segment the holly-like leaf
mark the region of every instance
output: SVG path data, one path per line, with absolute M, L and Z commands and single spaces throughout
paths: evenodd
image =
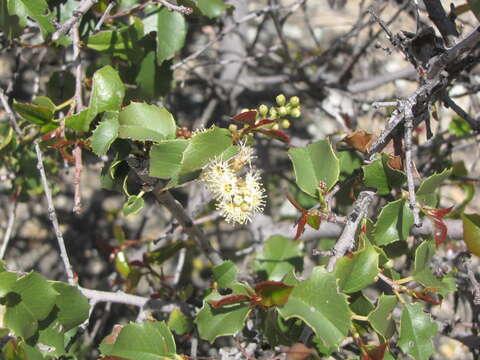
M 197 7 L 201 10 L 202 14 L 210 18 L 215 18 L 220 16 L 229 6 L 222 0 L 198 0 Z
M 480 214 L 464 214 L 462 216 L 464 241 L 466 244 L 469 252 L 475 255 L 480 257 Z
M 445 169 L 443 172 L 435 174 L 429 177 L 422 182 L 418 189 L 416 193 L 416 197 L 417 201 L 427 206 L 432 207 L 436 207 L 437 203 L 437 196 L 435 191 L 451 174 L 452 169 Z
M 428 360 L 433 353 L 434 350 L 431 338 L 437 335 L 437 326 L 423 310 L 422 304 L 405 304 L 402 313 L 400 328 L 400 336 L 398 342 L 398 344 L 403 351 L 411 356 L 416 360 Z
M 434 242 L 430 240 L 428 241 L 423 241 L 416 250 L 415 255 L 415 265 L 413 277 L 416 281 L 429 288 L 432 289 L 432 292 L 437 292 L 444 297 L 449 293 L 455 290 L 455 280 L 447 276 L 442 279 L 438 279 L 433 273 L 430 267 L 432 258 L 435 253 L 436 249 Z
M 14 100 L 13 105 L 14 110 L 22 117 L 26 120 L 34 124 L 39 125 L 44 125 L 51 121 L 54 115 L 54 111 L 50 108 L 46 106 L 34 104 L 22 103 L 15 101 Z
M 212 343 L 217 337 L 235 334 L 242 329 L 250 311 L 249 303 L 239 303 L 223 306 L 217 309 L 213 308 L 209 301 L 218 301 L 224 297 L 214 290 L 212 293 L 205 298 L 203 306 L 197 314 L 195 321 L 197 325 L 200 337 Z M 231 287 L 233 291 L 232 295 L 244 295 L 248 297 L 245 286 L 237 283 Z
M 281 306 L 285 304 L 288 300 L 289 295 L 293 289 L 293 286 L 285 284 L 286 283 L 275 281 L 264 281 L 256 284 L 254 289 L 257 296 L 261 297 L 260 304 L 266 307 L 277 306 Z
M 340 169 L 339 161 L 333 150 L 329 140 L 321 140 L 304 147 L 291 148 L 288 153 L 293 165 L 298 186 L 306 193 L 314 197 L 318 197 L 319 186 L 325 183 L 325 191 L 329 191 L 338 180 Z
M 48 35 L 47 34 L 55 31 L 55 27 L 53 25 L 53 14 L 51 13 L 45 0 L 7 0 L 8 11 L 10 15 L 17 15 L 19 19 L 20 25 L 24 27 L 27 26 L 27 19 L 29 18 L 37 22 L 44 38 Z
M 335 267 L 335 275 L 339 281 L 338 283 L 340 290 L 346 293 L 354 293 L 374 282 L 379 270 L 378 266 L 379 256 L 377 252 L 372 245 L 368 244 L 365 248 L 355 252 L 351 256 L 345 256 L 338 260 Z
M 406 176 L 403 172 L 393 169 L 389 164 L 390 157 L 386 154 L 377 154 L 377 159 L 370 164 L 363 167 L 365 185 L 376 188 L 379 195 L 385 195 L 390 193 L 393 188 L 400 187 L 406 180 Z
M 193 325 L 191 319 L 184 315 L 182 311 L 178 309 L 174 309 L 169 315 L 168 322 L 168 327 L 177 334 L 182 335 L 187 333 L 191 331 Z
M 96 129 L 93 131 L 91 139 L 91 147 L 93 152 L 99 156 L 105 155 L 108 151 L 112 143 L 117 139 L 118 135 L 119 127 L 118 116 L 118 112 L 114 112 L 106 111 L 103 116 L 102 119 Z
M 389 203 L 382 208 L 374 228 L 374 238 L 377 245 L 386 245 L 400 240 L 405 241 L 409 234 L 410 229 L 413 224 L 413 215 L 406 200 L 404 199 L 400 199 Z
M 4 325 L 9 328 L 17 335 L 26 339 L 35 334 L 38 328 L 38 321 L 44 319 L 49 315 L 53 308 L 58 294 L 49 282 L 36 273 L 32 272 L 19 278 L 10 286 L 10 291 L 5 295 L 4 299 L 6 308 L 4 316 Z
M 392 317 L 392 312 L 397 304 L 398 300 L 396 296 L 392 295 L 388 295 L 382 294 L 379 299 L 377 306 L 368 316 L 368 320 L 373 329 L 386 341 L 392 337 L 395 331 L 395 323 Z
M 218 265 L 213 268 L 214 277 L 220 288 L 229 288 L 233 284 L 237 277 L 238 270 L 236 266 L 232 261 L 226 261 Z
M 122 328 L 116 337 L 108 337 L 104 339 L 100 346 L 101 353 L 105 356 L 116 356 L 128 359 L 149 360 L 159 360 L 167 358 L 172 359 L 176 359 L 176 347 L 173 336 L 168 327 L 164 322 L 156 321 L 147 321 L 142 323 L 130 323 Z
M 285 237 L 279 235 L 275 235 L 266 240 L 265 244 L 261 252 L 259 252 L 255 258 L 254 268 L 263 280 L 264 279 L 279 281 L 288 273 L 293 270 L 297 271 L 301 271 L 303 266 L 303 255 L 299 244 Z
M 172 115 L 166 108 L 142 103 L 132 102 L 127 107 L 123 108 L 119 115 L 119 137 L 140 141 L 152 141 L 159 142 L 163 140 L 174 138 L 176 131 L 176 126 L 175 121 Z
M 336 347 L 348 334 L 348 332 L 352 325 L 351 318 L 351 312 L 348 306 L 347 297 L 339 292 L 334 274 L 327 272 L 323 266 L 314 268 L 310 278 L 297 284 L 290 295 L 287 303 L 282 307 L 278 308 L 279 313 L 286 319 L 295 318 L 299 318 L 311 327 L 315 334 L 320 338 L 323 345 L 327 347 Z

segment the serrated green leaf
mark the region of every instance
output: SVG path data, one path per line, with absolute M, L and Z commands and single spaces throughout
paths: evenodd
M 261 252 L 258 253 L 255 258 L 254 268 L 262 279 L 267 280 L 281 281 L 286 274 L 293 270 L 298 271 L 302 271 L 303 265 L 303 254 L 299 246 L 299 243 L 280 235 L 275 235 L 267 239 Z
M 189 144 L 189 140 L 181 139 L 177 139 L 173 140 L 166 140 L 152 146 L 150 152 L 150 163 L 149 175 L 163 179 L 169 179 L 179 174 L 182 166 L 183 154 Z
M 88 318 L 90 306 L 88 300 L 77 287 L 61 282 L 51 282 L 54 289 L 59 295 L 56 299 L 55 303 L 59 310 L 57 316 L 57 320 L 63 327 L 63 331 L 67 331 L 83 323 Z
M 428 315 L 424 313 L 423 308 L 421 304 L 405 304 L 402 314 L 398 344 L 403 351 L 417 360 L 428 360 L 434 351 L 432 341 L 432 337 L 437 336 L 437 325 L 432 321 Z
M 104 113 L 104 114 L 99 124 L 93 132 L 91 138 L 91 147 L 93 152 L 99 156 L 105 155 L 108 151 L 112 143 L 117 139 L 119 130 L 119 123 L 118 119 L 119 113 L 115 112 L 108 111 Z
M 413 278 L 426 287 L 434 289 L 441 295 L 444 297 L 449 293 L 456 290 L 455 282 L 452 278 L 447 276 L 442 279 L 438 279 L 433 273 L 430 267 L 432 257 L 435 253 L 436 249 L 436 248 L 433 240 L 423 241 L 416 250 L 415 255 L 415 265 Z
M 469 252 L 475 255 L 480 257 L 480 214 L 462 214 L 463 229 L 464 241 L 466 244 Z
M 299 318 L 308 324 L 326 347 L 338 346 L 343 339 L 345 339 L 352 324 L 351 319 L 351 312 L 348 305 L 346 296 L 338 292 L 338 288 L 334 274 L 330 273 L 323 267 L 315 267 L 309 279 L 301 282 L 294 288 L 286 304 L 282 307 L 277 309 L 284 319 Z
M 49 315 L 53 308 L 58 294 L 48 282 L 43 277 L 33 272 L 25 276 L 18 278 L 15 283 L 11 285 L 11 290 L 6 296 L 4 322 L 5 326 L 9 328 L 17 335 L 26 339 L 35 334 L 38 328 L 38 321 L 44 319 Z
M 392 337 L 395 331 L 395 323 L 392 317 L 392 312 L 396 305 L 398 301 L 397 297 L 393 295 L 388 295 L 382 294 L 379 299 L 377 306 L 368 316 L 368 320 L 372 327 L 385 341 Z
M 122 208 L 123 214 L 126 216 L 138 213 L 144 206 L 144 198 L 136 195 L 130 195 L 127 199 Z
M 304 328 L 303 322 L 298 319 L 291 319 L 286 321 L 280 316 L 275 308 L 271 308 L 266 312 L 260 312 L 262 333 L 267 339 L 268 343 L 272 346 L 284 345 L 291 346 L 298 341 Z
M 153 105 L 149 105 L 145 103 L 132 102 L 119 113 L 119 137 L 122 138 L 140 141 L 151 141 L 160 142 L 167 139 L 172 139 L 176 133 L 176 126 L 175 121 L 172 115 L 166 108 Z
M 10 15 L 17 15 L 19 19 L 20 25 L 24 27 L 27 26 L 27 18 L 30 18 L 37 22 L 42 32 L 43 37 L 45 38 L 47 34 L 55 31 L 55 27 L 53 25 L 53 15 L 49 10 L 47 2 L 44 0 L 7 0 L 8 11 Z
M 365 185 L 376 188 L 379 195 L 385 195 L 391 192 L 392 188 L 399 187 L 406 181 L 406 176 L 403 172 L 395 170 L 388 165 L 389 156 L 386 154 L 377 154 L 377 159 L 370 164 L 365 166 L 363 166 L 364 180 Z
M 197 4 L 197 8 L 198 7 L 202 13 L 202 14 L 210 18 L 214 18 L 220 16 L 229 6 L 222 0 L 198 0 Z
M 214 277 L 220 288 L 229 288 L 233 284 L 237 277 L 238 270 L 236 266 L 233 262 L 229 261 L 224 261 L 224 262 L 214 267 L 213 270 Z
M 338 180 L 340 171 L 340 163 L 333 150 L 329 140 L 321 140 L 304 147 L 291 148 L 288 153 L 293 165 L 298 186 L 306 193 L 314 197 L 318 197 L 319 184 L 324 183 L 328 192 Z
M 176 52 L 182 48 L 184 44 L 187 32 L 187 28 L 185 19 L 183 15 L 175 11 L 170 11 L 165 7 L 161 7 L 159 11 L 155 15 L 151 15 L 155 22 L 155 29 L 157 33 L 157 60 L 160 65 L 165 60 L 172 58 Z M 151 7 L 155 9 L 159 7 Z
M 113 56 L 125 60 L 129 60 L 136 63 L 140 61 L 143 57 L 143 49 L 139 45 L 140 40 L 144 35 L 144 27 L 142 21 L 134 16 L 134 20 L 133 24 L 113 30 L 101 31 L 88 37 L 86 45 L 89 48 L 98 51 L 107 52 Z
M 340 290 L 346 293 L 354 293 L 374 282 L 379 270 L 378 266 L 379 256 L 374 247 L 369 244 L 366 247 L 353 253 L 353 257 L 345 256 L 338 260 L 335 267 L 335 276 L 337 277 Z
M 193 325 L 191 319 L 184 315 L 183 312 L 178 309 L 173 309 L 173 310 L 169 315 L 168 322 L 168 326 L 171 330 L 180 335 L 186 334 L 187 333 L 191 331 Z
M 378 217 L 374 230 L 374 238 L 377 245 L 386 245 L 398 241 L 405 241 L 409 234 L 410 229 L 413 224 L 413 215 L 405 199 L 400 199 L 389 203 L 383 207 Z
M 176 347 L 173 336 L 165 323 L 158 321 L 153 322 L 147 321 L 142 323 L 130 323 L 122 328 L 113 344 L 109 343 L 108 338 L 104 339 L 100 346 L 101 353 L 105 356 L 109 355 L 138 360 L 163 360 L 166 358 L 175 358 L 176 352 Z
M 251 310 L 248 303 L 244 303 L 222 306 L 221 308 L 215 309 L 207 302 L 210 300 L 219 300 L 224 297 L 214 290 L 212 293 L 205 297 L 203 306 L 197 314 L 195 321 L 201 338 L 207 340 L 211 343 L 218 337 L 222 336 L 233 335 L 240 331 L 243 327 L 246 320 Z M 232 286 L 233 291 L 232 295 L 242 294 L 246 295 L 247 294 L 244 286 L 237 283 Z
M 53 119 L 54 113 L 51 109 L 45 106 L 37 105 L 35 104 L 21 103 L 14 100 L 13 105 L 14 110 L 23 118 L 28 121 L 34 124 L 39 125 L 45 125 Z
M 350 295 L 349 302 L 350 309 L 356 314 L 363 316 L 367 316 L 374 308 L 374 306 L 370 300 L 366 297 L 363 295 L 361 291 L 360 291 Z
M 437 195 L 435 191 L 451 174 L 452 169 L 445 169 L 443 172 L 435 174 L 429 177 L 422 182 L 418 189 L 416 193 L 416 197 L 417 201 L 426 205 L 430 207 L 436 207 L 437 203 Z

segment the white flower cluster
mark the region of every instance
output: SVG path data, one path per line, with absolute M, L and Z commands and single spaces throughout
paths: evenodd
M 236 222 L 240 224 L 244 224 L 251 220 L 254 214 L 262 212 L 265 204 L 265 191 L 260 182 L 260 177 L 258 173 L 251 165 L 251 160 L 253 156 L 253 148 L 241 144 L 240 149 L 237 155 L 231 159 L 227 160 L 214 159 L 207 165 L 203 172 L 202 179 L 208 188 L 213 194 L 217 202 L 217 209 L 227 222 L 231 223 Z M 238 171 L 245 166 L 247 165 L 248 169 L 244 176 L 237 175 Z

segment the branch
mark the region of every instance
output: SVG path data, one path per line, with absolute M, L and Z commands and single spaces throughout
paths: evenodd
M 404 143 L 405 147 L 405 167 L 407 178 L 407 183 L 409 195 L 409 206 L 413 214 L 414 223 L 417 227 L 421 226 L 421 221 L 419 215 L 419 211 L 418 207 L 416 203 L 415 188 L 413 176 L 413 170 L 412 147 L 412 141 L 413 119 L 413 114 L 411 113 L 405 114 L 405 121 Z
M 19 126 L 17 122 L 14 114 L 12 110 L 9 105 L 4 92 L 0 87 L 0 100 L 6 112 L 9 119 L 11 125 L 14 129 L 18 135 L 18 136 L 23 137 L 23 132 L 21 128 Z
M 67 20 L 64 24 L 60 26 L 57 30 L 52 36 L 52 42 L 57 40 L 64 35 L 77 23 L 78 23 L 85 14 L 94 4 L 98 2 L 98 0 L 82 0 L 78 7 L 73 11 L 72 17 Z
M 471 128 L 476 131 L 480 133 L 480 126 L 478 122 L 473 118 L 464 110 L 456 103 L 446 94 L 442 95 L 442 99 L 445 105 L 450 108 L 458 115 L 468 122 Z
M 65 267 L 68 281 L 71 285 L 76 285 L 76 281 L 74 275 L 71 264 L 69 260 L 64 241 L 62 232 L 60 231 L 58 220 L 53 202 L 51 191 L 47 181 L 46 175 L 43 163 L 43 158 L 42 153 L 39 146 L 39 141 L 35 139 L 34 143 L 35 149 L 37 156 L 38 161 L 37 163 L 37 167 L 40 173 L 43 187 L 47 201 L 48 209 L 48 215 L 52 223 L 55 233 L 60 250 L 60 255 Z
M 362 191 L 353 205 L 353 209 L 347 217 L 347 221 L 340 236 L 332 250 L 333 254 L 328 263 L 327 268 L 329 272 L 333 271 L 336 262 L 339 258 L 343 257 L 346 252 L 353 248 L 355 241 L 356 232 L 361 220 L 367 215 L 368 208 L 374 197 L 375 193 L 371 191 Z
M 178 12 L 185 15 L 190 15 L 193 11 L 193 9 L 192 8 L 181 5 L 175 5 L 165 0 L 158 0 L 159 4 L 160 3 L 169 9 L 169 10 Z
M 9 241 L 10 241 L 13 230 L 13 228 L 15 221 L 17 206 L 17 202 L 18 201 L 14 200 L 11 206 L 8 218 L 8 222 L 7 225 L 4 235 L 3 242 L 0 251 L 0 261 L 4 258 Z
M 106 18 L 108 17 L 110 12 L 115 5 L 116 5 L 116 1 L 114 0 L 112 0 L 108 5 L 106 9 L 102 15 L 100 19 L 96 25 L 94 29 L 94 31 L 99 31 Z
M 454 22 L 448 17 L 444 9 L 440 0 L 423 0 L 430 19 L 435 25 L 440 32 L 444 40 L 447 47 L 452 47 L 455 43 L 456 40 L 459 35 Z

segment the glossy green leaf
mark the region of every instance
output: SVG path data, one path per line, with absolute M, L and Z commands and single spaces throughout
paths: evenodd
M 435 174 L 429 177 L 423 181 L 416 192 L 416 197 L 417 201 L 421 203 L 430 207 L 436 207 L 437 203 L 437 195 L 435 191 L 451 174 L 451 169 L 445 169 L 443 172 Z
M 370 300 L 366 297 L 365 297 L 361 291 L 351 294 L 349 299 L 350 309 L 356 314 L 363 316 L 367 316 L 374 308 L 374 306 Z
M 262 279 L 267 280 L 281 281 L 286 274 L 292 270 L 301 271 L 303 266 L 303 254 L 300 248 L 299 243 L 280 235 L 275 235 L 267 239 L 262 250 L 256 255 L 255 259 L 254 268 Z
M 168 319 L 168 327 L 178 335 L 182 335 L 190 332 L 193 326 L 192 320 L 186 316 L 184 314 L 181 310 L 177 309 L 173 309 L 170 313 Z
M 145 260 L 149 263 L 153 263 L 159 265 L 163 263 L 177 254 L 181 249 L 185 248 L 186 244 L 184 241 L 178 241 L 171 243 L 167 244 L 154 251 L 144 253 Z
M 395 331 L 395 323 L 392 317 L 392 313 L 398 301 L 397 297 L 394 295 L 388 295 L 382 294 L 379 299 L 377 306 L 368 316 L 368 320 L 373 329 L 385 340 L 390 339 L 393 335 Z
M 183 153 L 189 144 L 189 140 L 179 139 L 173 140 L 166 140 L 152 146 L 150 153 L 150 164 L 149 175 L 163 179 L 169 179 L 180 173 L 181 167 L 182 167 Z
M 224 261 L 224 262 L 214 267 L 213 270 L 214 277 L 220 288 L 229 288 L 233 284 L 237 277 L 238 270 L 236 266 L 233 262 L 229 261 Z
M 55 28 L 53 24 L 53 14 L 51 13 L 45 0 L 6 0 L 8 5 L 8 11 L 10 15 L 17 15 L 20 21 L 20 25 L 24 27 L 27 26 L 27 18 L 30 18 L 37 22 L 42 32 L 43 37 L 45 38 L 47 34 L 55 31 Z
M 215 309 L 207 302 L 210 300 L 219 300 L 224 297 L 214 290 L 212 293 L 205 297 L 203 306 L 197 314 L 195 321 L 201 338 L 207 340 L 212 343 L 217 337 L 229 335 L 234 335 L 242 329 L 250 311 L 249 303 L 231 304 Z M 243 285 L 237 283 L 232 286 L 233 290 L 233 295 L 240 294 L 247 294 Z
M 324 267 L 315 267 L 309 279 L 301 282 L 296 286 L 290 295 L 287 303 L 282 307 L 278 308 L 279 313 L 286 319 L 295 318 L 299 318 L 309 325 L 324 345 L 328 347 L 337 346 L 347 337 L 349 329 L 352 325 L 351 318 L 351 312 L 348 306 L 346 295 L 339 293 L 336 279 L 334 274 L 327 272 Z
M 283 345 L 290 346 L 297 342 L 301 335 L 304 329 L 304 325 L 302 321 L 294 318 L 286 321 L 280 316 L 275 308 L 269 308 L 266 313 L 262 311 L 260 314 L 261 320 L 261 332 L 267 339 L 268 343 L 272 346 Z
M 0 274 L 0 298 L 1 298 L 8 294 L 11 290 L 17 279 L 17 275 L 15 273 L 4 271 L 3 270 Z
M 391 168 L 388 164 L 389 156 L 386 154 L 377 154 L 377 159 L 370 164 L 363 167 L 364 178 L 364 182 L 366 186 L 372 187 L 376 188 L 379 195 L 385 195 L 390 193 L 393 188 L 400 187 L 406 180 L 406 175 L 402 172 Z
M 25 339 L 35 334 L 38 328 L 38 321 L 44 319 L 49 315 L 53 308 L 58 294 L 50 283 L 38 274 L 33 272 L 17 279 L 15 283 L 11 285 L 10 291 L 5 298 L 6 302 L 5 304 L 6 308 L 4 318 L 4 322 L 5 326 L 11 329 L 17 336 L 21 336 Z
M 146 141 L 146 140 L 159 142 L 163 140 L 174 138 L 176 131 L 176 126 L 175 121 L 172 115 L 166 108 L 153 105 L 149 105 L 145 103 L 133 102 L 129 105 L 121 110 L 119 117 L 119 138 L 126 138 L 141 141 Z
M 59 295 L 56 299 L 55 303 L 59 310 L 57 315 L 59 323 L 63 325 L 63 330 L 67 331 L 83 323 L 88 318 L 90 306 L 88 300 L 77 287 L 61 282 L 51 282 L 52 286 Z
M 22 117 L 26 120 L 34 124 L 39 125 L 44 125 L 52 120 L 54 115 L 54 111 L 53 111 L 48 107 L 34 104 L 22 103 L 15 101 L 14 100 L 13 105 L 14 110 Z
M 184 44 L 187 32 L 186 22 L 184 16 L 178 12 L 169 10 L 165 7 L 161 7 L 159 11 L 154 15 L 150 15 L 155 22 L 155 29 L 157 33 L 157 60 L 160 65 L 165 60 L 172 58 L 176 52 L 182 48 Z
M 398 344 L 403 351 L 411 356 L 416 360 L 428 360 L 434 351 L 432 341 L 432 337 L 437 336 L 437 326 L 423 310 L 422 304 L 405 304 L 402 314 L 400 328 L 400 336 L 398 342 Z
M 449 293 L 456 290 L 455 281 L 450 277 L 446 276 L 442 279 L 438 279 L 433 273 L 430 267 L 432 258 L 436 251 L 436 247 L 433 240 L 425 240 L 417 247 L 415 254 L 415 265 L 413 277 L 416 281 L 429 288 L 434 289 L 441 295 L 444 297 Z
M 101 121 L 93 132 L 91 138 L 91 147 L 93 152 L 99 156 L 105 155 L 108 151 L 112 143 L 117 139 L 119 130 L 119 123 L 118 119 L 119 113 L 115 112 L 108 111 L 104 113 Z
M 142 197 L 135 195 L 129 195 L 127 199 L 122 208 L 123 214 L 126 216 L 138 213 L 144 206 L 144 200 Z
M 335 276 L 337 277 L 340 290 L 346 293 L 353 293 L 360 290 L 374 282 L 379 270 L 378 266 L 379 256 L 374 247 L 369 244 L 366 247 L 353 253 L 351 257 L 345 256 L 338 260 L 335 267 Z
M 469 252 L 475 255 L 480 257 L 480 214 L 464 214 L 462 216 L 464 241 L 466 244 Z
M 176 358 L 176 347 L 173 336 L 168 327 L 164 322 L 156 321 L 146 321 L 142 323 L 130 323 L 124 326 L 114 341 L 109 337 L 103 340 L 100 346 L 101 353 L 105 356 L 116 356 L 128 359 L 143 360 L 163 360 L 167 358 Z
M 293 165 L 298 186 L 306 193 L 314 197 L 318 197 L 318 191 L 321 183 L 325 184 L 326 190 L 330 190 L 338 180 L 340 171 L 340 163 L 333 150 L 329 140 L 321 140 L 304 147 L 291 148 L 288 153 Z
M 229 6 L 222 0 L 198 0 L 197 4 L 197 8 L 198 7 L 202 13 L 202 14 L 210 18 L 214 18 L 220 16 Z
M 261 297 L 260 304 L 266 307 L 281 306 L 285 304 L 288 300 L 289 296 L 293 290 L 294 286 L 281 282 L 275 281 L 265 281 L 255 285 L 255 294 Z
M 155 49 L 153 49 L 144 56 L 139 66 L 138 74 L 135 79 L 139 93 L 144 98 L 153 100 L 158 98 L 158 97 L 166 95 L 173 85 L 174 84 L 173 77 L 173 71 L 170 69 L 171 61 L 165 61 L 161 64 L 158 63 Z
M 113 56 L 120 58 L 124 60 L 129 60 L 133 62 L 137 62 L 141 60 L 143 56 L 143 49 L 139 46 L 139 42 L 142 38 L 144 34 L 143 24 L 139 18 L 132 18 L 135 20 L 133 24 L 113 30 L 101 31 L 88 37 L 86 44 L 88 48 L 98 51 L 108 52 Z
M 374 238 L 377 245 L 386 245 L 400 240 L 405 241 L 409 234 L 410 229 L 413 224 L 413 215 L 406 200 L 404 199 L 400 199 L 389 203 L 383 207 L 378 217 L 374 230 Z
M 9 14 L 7 1 L 0 1 L 0 28 L 4 34 L 4 36 L 7 40 L 11 40 L 17 36 L 21 35 L 22 29 L 19 22 L 19 17 L 14 15 Z

